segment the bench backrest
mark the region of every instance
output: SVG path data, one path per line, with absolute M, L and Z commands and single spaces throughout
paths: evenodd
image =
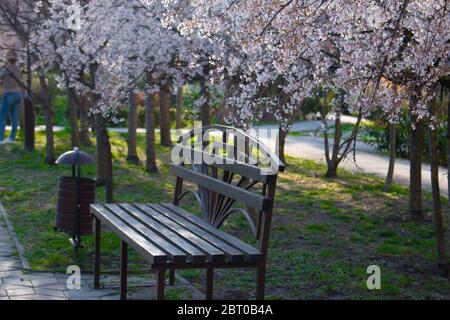
M 205 221 L 218 228 L 223 224 L 227 217 L 234 213 L 243 213 L 259 243 L 262 254 L 266 253 L 270 230 L 278 171 L 283 171 L 285 167 L 278 157 L 271 152 L 264 144 L 241 130 L 226 126 L 212 125 L 193 130 L 181 136 L 172 153 L 171 173 L 177 177 L 173 204 L 178 205 L 180 200 L 188 193 L 192 192 L 200 206 Z M 188 181 L 197 186 L 197 190 L 191 190 L 184 185 L 182 181 Z

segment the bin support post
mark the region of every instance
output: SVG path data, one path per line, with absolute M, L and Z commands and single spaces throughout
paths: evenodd
M 99 289 L 100 285 L 100 257 L 101 243 L 100 245 L 101 239 L 101 223 L 99 219 L 95 218 L 94 219 L 95 225 L 94 252 L 94 287 L 95 289 Z
M 126 300 L 127 296 L 127 275 L 128 253 L 128 246 L 126 242 L 122 240 L 121 242 L 120 251 L 120 257 L 121 255 L 120 262 L 120 299 L 122 300 Z

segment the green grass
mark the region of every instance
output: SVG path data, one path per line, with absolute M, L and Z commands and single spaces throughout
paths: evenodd
M 430 208 L 431 203 L 429 194 L 425 194 L 426 221 L 421 223 L 409 221 L 407 210 L 408 189 L 396 184 L 389 193 L 383 192 L 383 181 L 373 176 L 360 174 L 355 175 L 340 169 L 338 179 L 328 180 L 323 177 L 326 167 L 311 161 L 288 157 L 288 168 L 279 178 L 267 266 L 267 297 L 275 299 L 411 299 L 450 298 L 450 286 L 449 281 L 438 276 L 436 268 L 436 244 Z M 66 234 L 54 231 L 57 180 L 60 175 L 70 175 L 70 167 L 44 165 L 44 134 L 37 133 L 37 152 L 24 152 L 19 145 L 0 147 L 0 199 L 8 211 L 11 221 L 33 270 L 65 271 L 68 265 L 79 264 L 84 272 L 92 269 L 93 241 L 92 236 L 83 237 L 85 248 L 81 250 L 79 259 L 75 259 Z M 115 200 L 123 202 L 152 202 L 171 201 L 174 179 L 168 176 L 169 148 L 157 147 L 159 170 L 159 174 L 147 174 L 142 166 L 126 163 L 126 134 L 110 134 L 113 148 Z M 217 270 L 215 281 L 215 297 L 245 299 L 255 297 L 255 271 L 238 269 Z M 104 231 L 102 239 L 102 271 L 117 272 L 119 268 L 119 239 L 110 232 Z M 256 244 L 242 215 L 236 215 L 229 218 L 223 226 L 225 230 L 251 243 Z M 367 265 L 379 264 L 382 274 L 382 290 L 368 290 L 365 285 Z M 204 291 L 205 270 L 184 270 L 180 274 Z M 139 255 L 131 251 L 129 272 L 140 272 L 148 270 L 149 266 Z M 55 133 L 57 155 L 70 149 L 68 132 Z M 138 152 L 141 159 L 145 156 L 144 135 L 138 135 Z M 178 289 L 168 291 L 169 298 L 176 299 L 186 295 Z M 83 167 L 83 175 L 95 177 L 95 166 Z M 104 202 L 104 189 L 98 188 L 97 201 Z M 183 205 L 198 212 L 193 201 L 188 199 Z M 95 148 L 82 148 L 91 154 L 95 154 Z

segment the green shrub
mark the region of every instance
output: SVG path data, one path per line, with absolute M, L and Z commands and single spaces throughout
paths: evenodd
M 407 109 L 401 112 L 399 118 L 399 122 L 396 127 L 396 153 L 399 158 L 409 158 L 410 154 L 410 143 L 409 138 L 411 122 Z M 389 130 L 389 126 L 386 122 L 379 127 L 366 127 L 365 130 L 367 135 L 372 138 L 365 142 L 369 144 L 375 146 L 378 151 L 388 151 L 390 143 Z M 446 138 L 447 123 L 443 116 L 439 121 L 439 126 L 437 127 L 438 147 L 438 152 L 439 164 L 445 166 L 447 165 L 447 136 Z M 422 156 L 425 161 L 429 161 L 429 133 L 428 122 L 424 120 L 423 127 L 424 125 L 423 136 L 423 152 Z

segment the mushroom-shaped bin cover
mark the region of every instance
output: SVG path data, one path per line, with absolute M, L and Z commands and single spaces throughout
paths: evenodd
M 78 147 L 75 147 L 73 151 L 69 151 L 64 153 L 56 160 L 56 164 L 60 164 L 76 166 L 91 164 L 95 161 L 94 160 L 88 153 L 81 151 L 80 151 Z

